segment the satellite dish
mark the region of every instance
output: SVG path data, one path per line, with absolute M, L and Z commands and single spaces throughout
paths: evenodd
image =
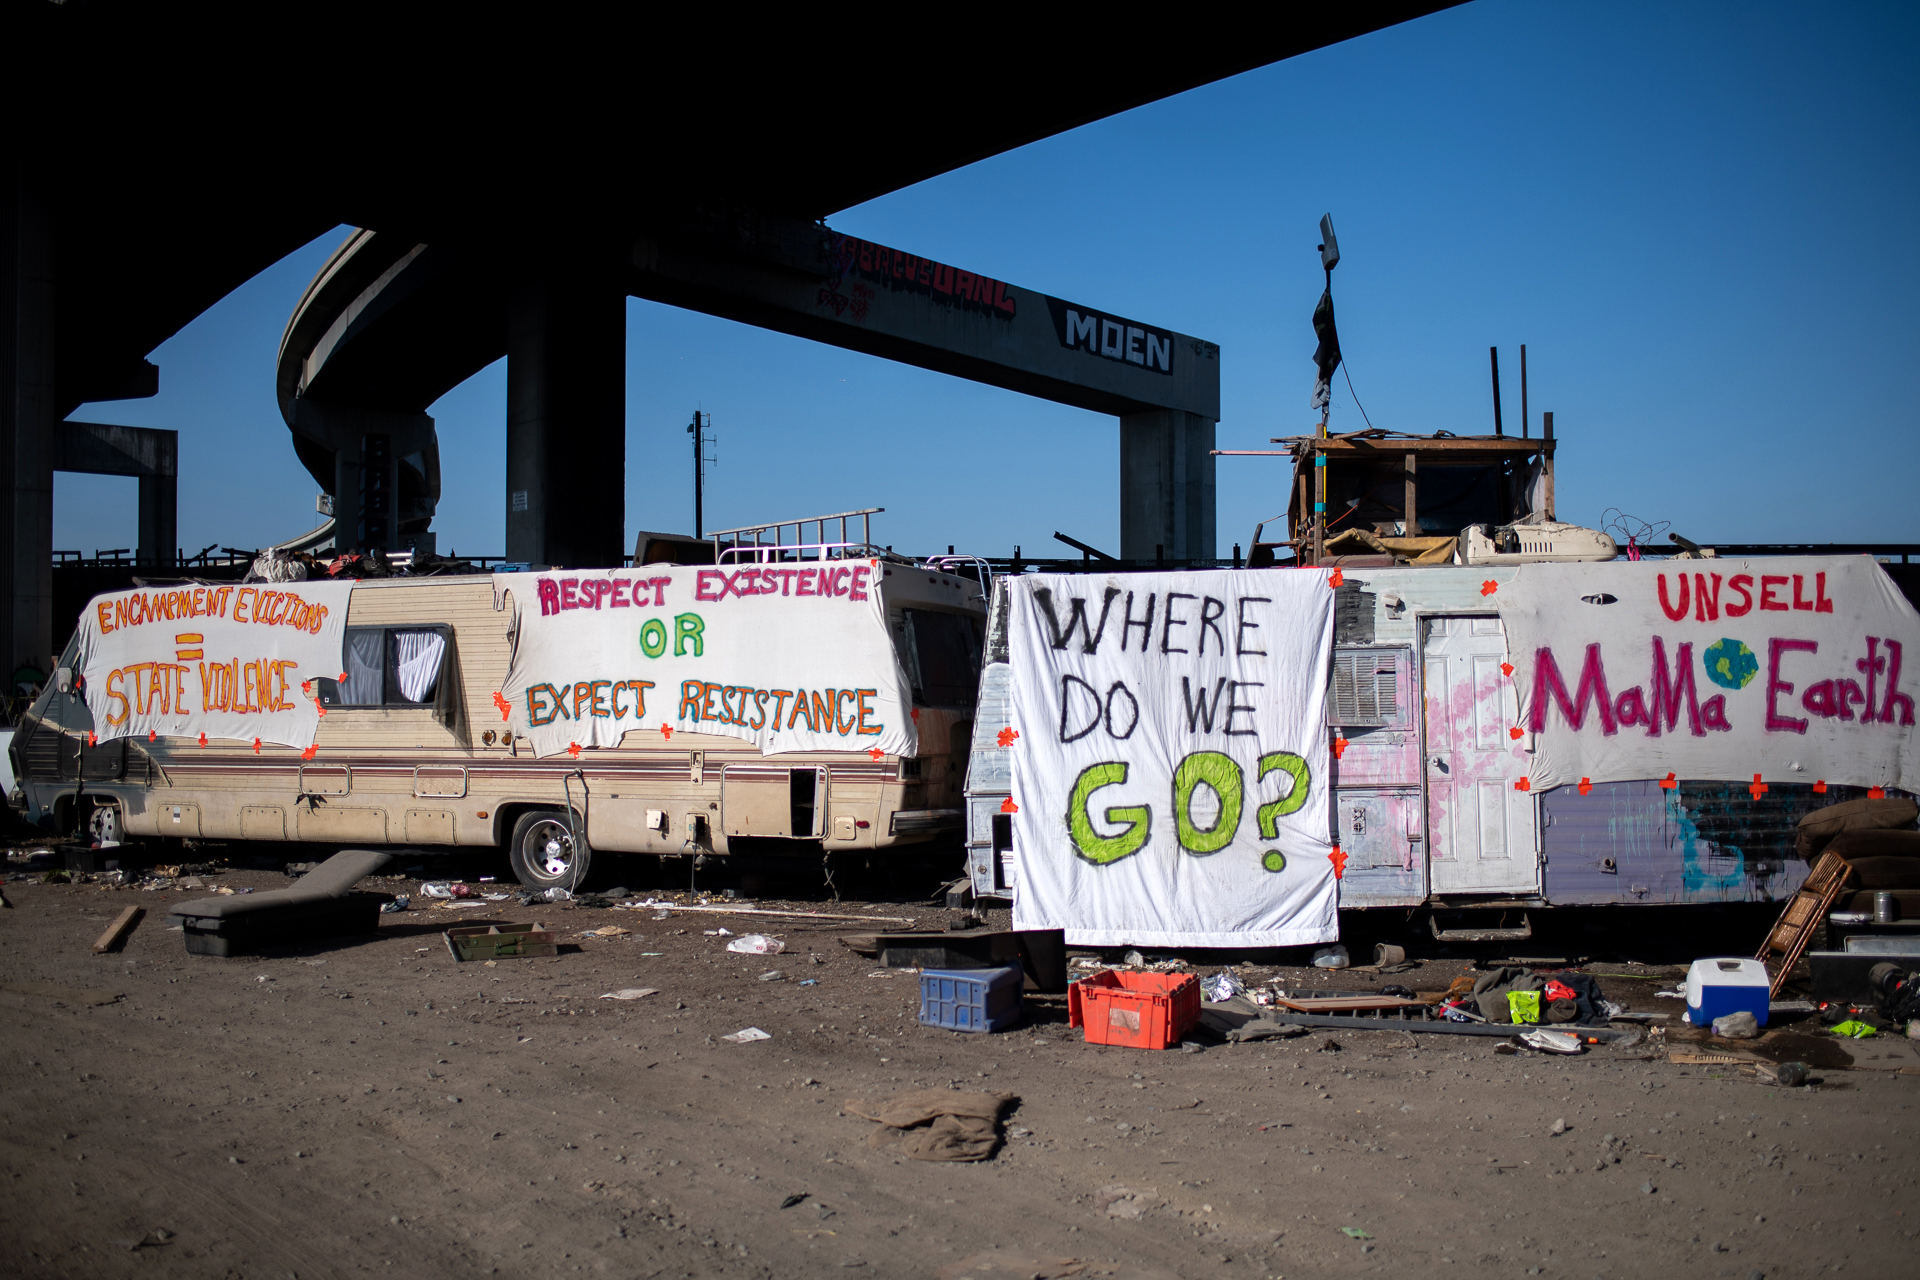
M 1320 230 L 1323 242 L 1318 246 L 1322 259 L 1324 269 L 1330 273 L 1340 260 L 1340 255 L 1330 213 L 1323 216 L 1320 222 Z

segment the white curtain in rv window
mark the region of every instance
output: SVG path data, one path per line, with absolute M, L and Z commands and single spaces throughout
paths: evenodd
M 396 675 L 402 696 L 409 702 L 420 703 L 430 700 L 435 692 L 446 647 L 445 637 L 436 631 L 396 631 L 391 634 L 395 650 Z
M 1015 929 L 1062 928 L 1073 944 L 1232 947 L 1305 945 L 1337 939 L 1337 861 L 1329 832 L 1330 757 L 1324 711 L 1333 631 L 1333 593 L 1327 571 L 1285 570 L 1027 576 L 1013 580 L 1010 616 L 1012 724 L 996 727 L 1011 756 L 1014 851 L 1018 860 Z
M 501 693 L 511 730 L 530 739 L 538 756 L 615 745 L 637 730 L 662 743 L 681 730 L 743 738 L 768 754 L 813 749 L 913 756 L 918 744 L 910 687 L 891 637 L 883 594 L 886 565 L 866 559 L 774 565 L 644 566 L 629 570 L 571 571 L 495 575 L 496 601 L 511 595 L 515 629 L 509 672 Z
M 310 681 L 321 677 L 339 679 L 344 671 L 343 641 L 352 583 L 302 582 L 137 589 L 98 596 L 83 610 L 77 631 L 78 669 L 97 740 L 126 737 L 221 740 L 303 747 L 313 744 L 320 717 Z
M 350 628 L 345 635 L 343 672 L 346 678 L 341 683 L 341 703 L 348 707 L 379 707 L 384 701 L 385 659 L 385 629 L 377 627 Z
M 1504 619 L 1520 722 L 1509 727 L 1511 784 L 1526 790 L 1609 781 L 1659 779 L 1843 785 L 1920 788 L 1915 756 L 1916 706 L 1920 701 L 1920 615 L 1872 558 L 1849 556 L 1679 560 L 1486 567 L 1479 592 Z M 1409 571 L 1398 589 L 1416 603 L 1422 571 Z

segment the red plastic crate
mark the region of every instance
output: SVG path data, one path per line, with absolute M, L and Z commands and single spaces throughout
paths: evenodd
M 1198 978 L 1190 974 L 1165 974 L 1107 970 L 1069 985 L 1069 1026 L 1084 1028 L 1087 1043 L 1161 1050 L 1173 1047 L 1200 1020 L 1201 994 Z

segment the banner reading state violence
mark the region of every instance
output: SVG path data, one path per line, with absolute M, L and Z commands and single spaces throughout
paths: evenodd
M 1505 621 L 1522 722 L 1512 727 L 1515 784 L 1523 789 L 1634 779 L 1828 783 L 1912 789 L 1920 780 L 1915 761 L 1916 696 L 1920 696 L 1920 616 L 1871 558 L 1855 556 L 1526 566 L 1489 570 L 1481 590 Z
M 765 754 L 807 750 L 871 751 L 912 756 L 918 747 L 909 687 L 893 646 L 878 583 L 885 569 L 873 560 L 849 560 L 807 564 L 644 567 L 622 570 L 503 574 L 494 576 L 496 599 L 511 592 L 515 616 L 510 671 L 501 694 L 506 718 L 542 757 L 579 748 L 616 746 L 629 731 L 649 730 L 668 738 L 677 730 L 726 735 L 752 742 Z
M 1028 575 L 1013 580 L 1009 636 L 1014 722 L 1002 736 L 1012 746 L 1014 839 L 1020 875 L 1013 916 L 1017 929 L 1064 928 L 1069 942 L 1088 945 L 1235 946 L 1301 945 L 1336 939 L 1336 874 L 1329 835 L 1328 737 L 1324 712 L 1333 625 L 1333 592 L 1325 571 L 1276 570 L 1123 575 Z
M 351 583 L 305 582 L 294 584 L 242 584 L 133 590 L 95 597 L 79 618 L 76 660 L 98 740 L 140 736 L 224 738 L 305 747 L 312 746 L 321 714 L 308 682 L 339 676 Z

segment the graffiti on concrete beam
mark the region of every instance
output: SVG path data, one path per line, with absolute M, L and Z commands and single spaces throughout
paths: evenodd
M 1015 296 L 1006 282 L 851 236 L 836 234 L 828 239 L 830 279 L 818 289 L 817 304 L 831 309 L 836 317 L 846 316 L 856 322 L 864 322 L 875 294 L 872 284 L 897 292 L 915 292 L 945 305 L 1011 322 L 1016 312 Z

